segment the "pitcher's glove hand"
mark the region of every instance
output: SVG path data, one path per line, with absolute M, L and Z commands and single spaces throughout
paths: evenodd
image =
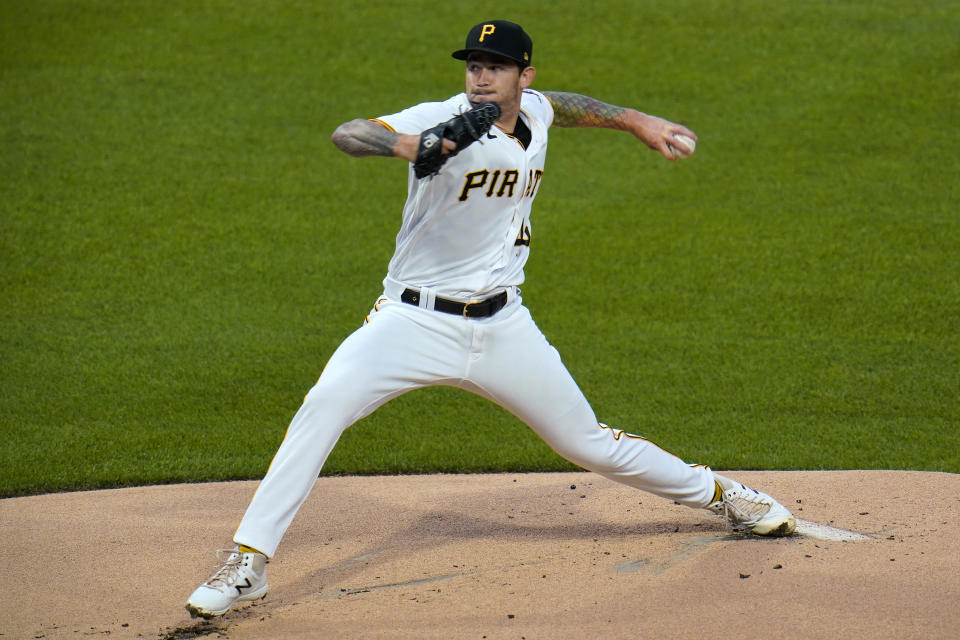
M 487 102 L 458 115 L 421 133 L 416 160 L 414 164 L 415 175 L 418 179 L 438 173 L 443 164 L 449 159 L 477 140 L 488 131 L 501 114 L 500 106 L 494 102 Z M 446 154 L 443 153 L 443 139 L 447 139 L 455 143 L 455 148 Z

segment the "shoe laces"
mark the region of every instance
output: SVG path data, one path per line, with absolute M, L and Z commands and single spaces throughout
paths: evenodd
M 237 581 L 243 561 L 243 555 L 237 549 L 218 549 L 216 553 L 220 567 L 205 583 L 208 586 L 216 588 L 217 584 L 229 587 Z
M 773 500 L 766 495 L 743 485 L 724 491 L 722 503 L 724 513 L 729 520 L 735 524 L 744 524 L 749 525 L 757 522 L 768 513 L 773 505 Z

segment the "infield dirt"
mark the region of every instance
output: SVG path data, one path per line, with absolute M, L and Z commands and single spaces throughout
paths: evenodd
M 729 472 L 731 476 L 771 493 L 796 513 L 806 534 L 783 539 L 763 539 L 730 533 L 720 518 L 623 487 L 591 473 L 320 478 L 269 567 L 270 591 L 265 599 L 210 622 L 190 619 L 183 607 L 186 596 L 215 569 L 214 549 L 227 545 L 257 482 L 160 486 L 15 498 L 0 501 L 0 638 L 127 638 L 177 640 L 189 638 L 336 638 L 615 639 L 699 637 L 906 638 L 957 638 L 960 627 L 960 475 L 901 471 L 825 471 L 821 472 Z M 867 536 L 857 541 L 821 539 L 845 531 Z

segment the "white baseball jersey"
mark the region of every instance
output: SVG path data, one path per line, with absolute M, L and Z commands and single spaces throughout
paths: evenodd
M 529 253 L 531 207 L 543 172 L 548 140 L 547 131 L 553 120 L 553 111 L 549 101 L 541 93 L 527 89 L 522 94 L 520 116 L 531 132 L 530 143 L 526 149 L 520 140 L 495 126 L 479 140 L 448 160 L 437 175 L 417 180 L 411 167 L 401 229 L 397 235 L 395 252 L 389 264 L 388 279 L 418 289 L 428 288 L 443 296 L 457 298 L 481 297 L 523 283 L 523 268 Z M 427 102 L 375 120 L 399 133 L 416 135 L 471 108 L 466 95 L 462 93 L 442 102 Z

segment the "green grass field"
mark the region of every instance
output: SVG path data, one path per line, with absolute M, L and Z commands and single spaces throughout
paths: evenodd
M 462 89 L 462 67 L 449 57 L 473 23 L 499 16 L 523 23 L 535 40 L 536 88 L 580 92 L 683 122 L 700 135 L 696 156 L 669 164 L 621 132 L 556 129 L 537 202 L 525 300 L 604 421 L 647 436 L 687 459 L 722 468 L 886 468 L 960 471 L 960 2 L 925 2 L 553 2 L 518 1 L 496 16 L 449 3 L 403 2 L 9 0 L 0 4 L 0 377 L 0 497 L 78 488 L 261 477 L 297 406 L 340 341 L 360 323 L 380 291 L 405 192 L 405 166 L 394 160 L 348 158 L 330 144 L 329 135 L 341 121 L 390 113 L 423 100 L 443 99 Z M 324 473 L 400 473 L 571 469 L 504 410 L 461 392 L 434 388 L 401 397 L 346 432 Z

